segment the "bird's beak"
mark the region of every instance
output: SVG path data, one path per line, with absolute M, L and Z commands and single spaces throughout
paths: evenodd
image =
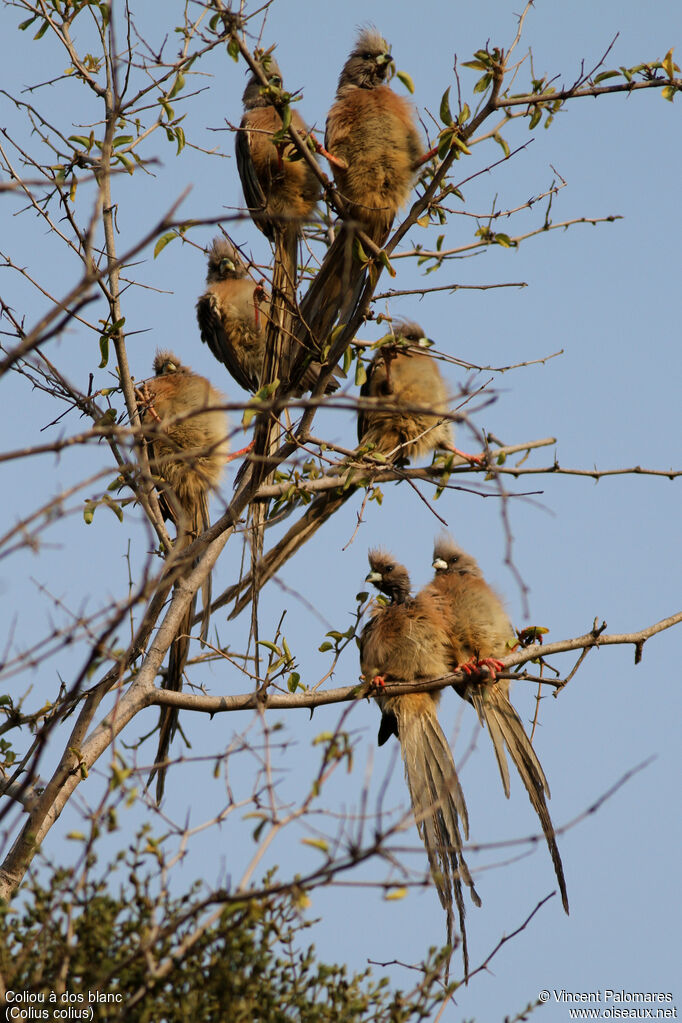
M 365 581 L 377 585 L 382 582 L 382 577 L 380 572 L 372 571 L 366 576 Z
M 436 558 L 433 562 L 432 567 L 437 571 L 442 571 L 447 570 L 448 566 L 446 561 L 441 558 Z

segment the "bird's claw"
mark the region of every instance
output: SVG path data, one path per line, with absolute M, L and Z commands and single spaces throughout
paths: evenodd
M 457 666 L 457 671 L 462 671 L 467 675 L 472 675 L 480 673 L 482 668 L 487 670 L 493 680 L 496 678 L 496 672 L 505 669 L 504 663 L 498 659 L 492 658 L 482 658 L 484 659 L 471 658 L 470 660 Z

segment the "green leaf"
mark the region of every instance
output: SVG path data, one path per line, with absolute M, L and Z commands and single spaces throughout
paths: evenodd
M 529 130 L 532 130 L 536 127 L 540 120 L 542 115 L 542 111 L 541 107 L 536 105 L 530 118 L 529 126 Z
M 318 648 L 319 652 L 326 652 L 334 648 L 332 642 L 325 641 Z
M 96 504 L 91 501 L 86 501 L 85 504 L 83 514 L 84 520 L 86 524 L 91 525 L 94 518 L 94 515 Z
M 510 148 L 508 144 L 504 138 L 497 133 L 496 132 L 493 136 L 494 141 L 502 148 L 506 158 L 510 157 Z
M 328 844 L 325 840 L 321 839 L 305 838 L 300 841 L 304 844 L 317 849 L 323 852 L 323 853 L 327 853 L 329 848 Z
M 101 360 L 98 368 L 105 368 L 108 362 L 109 354 L 109 334 L 102 334 L 99 340 L 99 344 L 101 356 Z
M 24 31 L 32 25 L 37 19 L 38 15 L 34 15 L 34 16 L 19 24 L 19 30 Z
M 74 136 L 69 136 L 68 140 L 75 142 L 82 147 L 88 151 L 92 148 L 93 142 L 93 136 L 85 137 L 87 136 L 72 135 Z
M 175 231 L 170 231 L 161 236 L 158 240 L 153 251 L 153 258 L 155 259 L 166 246 L 178 236 Z
M 405 887 L 400 887 L 387 892 L 384 896 L 385 901 L 391 901 L 400 900 L 406 897 L 408 893 L 408 889 Z
M 414 94 L 414 84 L 412 79 L 410 75 L 406 72 L 400 70 L 396 72 L 396 76 L 401 83 L 403 84 L 410 94 Z
M 269 641 L 263 640 L 259 640 L 258 644 L 265 647 L 277 655 L 281 657 L 281 651 L 279 647 L 275 644 Z
M 441 160 L 445 158 L 451 147 L 453 136 L 452 130 L 446 130 L 439 136 L 438 151 L 438 156 Z
M 449 126 L 453 123 L 453 119 L 449 103 L 449 97 L 450 87 L 447 88 L 441 99 L 439 114 L 442 123 Z
M 38 40 L 43 37 L 49 27 L 49 22 L 45 19 L 40 27 L 34 37 L 34 40 Z
M 458 123 L 461 125 L 465 123 L 469 119 L 470 115 L 470 110 L 469 105 L 465 103 L 458 117 Z
M 134 137 L 130 135 L 118 135 L 113 140 L 112 146 L 114 149 L 120 146 L 130 144 L 133 140 Z
M 185 137 L 184 130 L 178 125 L 175 129 L 175 134 L 177 141 L 177 147 L 176 156 L 181 152 L 185 145 Z
M 463 140 L 459 136 L 455 134 L 452 140 L 453 146 L 455 147 L 467 155 L 471 155 L 471 151 Z
M 184 76 L 181 71 L 179 71 L 176 80 L 171 90 L 168 95 L 168 99 L 172 99 L 181 91 L 185 84 L 185 80 Z
M 230 57 L 236 62 L 238 62 L 240 50 L 238 41 L 236 37 L 231 37 L 228 43 L 227 48 L 227 52 Z
M 462 66 L 469 69 L 476 70 L 487 70 L 489 64 L 479 60 L 471 60 L 473 61 L 463 62 Z
M 287 687 L 289 692 L 294 693 L 300 687 L 300 674 L 297 672 L 292 672 L 289 676 L 287 683 Z
M 494 235 L 494 243 L 503 246 L 501 247 L 509 248 L 513 247 L 513 243 L 507 234 L 499 233 Z
M 161 96 L 158 101 L 162 107 L 170 122 L 174 116 L 174 111 L 167 99 L 168 98 Z
M 620 72 L 616 70 L 610 70 L 599 73 L 594 79 L 594 84 L 598 84 L 603 81 L 604 81 L 613 77 L 618 77 L 620 74 Z
M 673 62 L 672 56 L 674 48 L 671 48 L 664 57 L 662 62 L 662 66 L 671 80 L 671 82 L 674 78 L 674 71 L 676 70 L 676 66 Z
M 661 91 L 661 94 L 663 98 L 671 102 L 672 102 L 675 94 L 677 90 L 675 86 L 670 86 L 665 86 Z
M 356 386 L 363 386 L 367 379 L 366 371 L 364 365 L 360 359 L 358 359 L 356 368 L 355 377 L 355 382 Z
M 492 76 L 489 72 L 480 78 L 475 85 L 473 89 L 473 93 L 482 93 L 486 92 L 490 85 L 492 81 Z
M 396 278 L 396 272 L 393 267 L 391 263 L 387 253 L 382 249 L 379 254 L 380 260 L 387 271 L 392 278 Z

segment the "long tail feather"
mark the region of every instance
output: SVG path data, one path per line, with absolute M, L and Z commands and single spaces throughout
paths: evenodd
M 532 805 L 540 821 L 554 867 L 565 911 L 570 912 L 562 863 L 553 826 L 544 795 L 550 796 L 549 786 L 540 763 L 518 715 L 502 688 L 497 684 L 471 687 L 470 696 L 474 705 L 486 724 L 491 737 L 507 797 L 509 797 L 509 777 L 506 764 L 505 745 L 526 789 Z
M 399 741 L 414 815 L 420 836 L 425 846 L 433 879 L 447 917 L 448 942 L 452 943 L 454 918 L 453 897 L 458 911 L 465 975 L 470 971 L 465 922 L 465 908 L 462 890 L 462 880 L 468 886 L 473 903 L 481 904 L 463 854 L 460 821 L 464 834 L 468 836 L 468 816 L 465 802 L 450 749 L 438 722 L 434 702 L 430 697 L 421 694 L 397 698 L 392 708 L 397 718 Z

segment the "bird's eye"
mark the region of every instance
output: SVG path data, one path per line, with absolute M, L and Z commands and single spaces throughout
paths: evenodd
M 387 568 L 385 569 L 386 573 L 390 573 L 394 571 L 395 565 L 391 564 L 385 567 Z
M 373 59 L 374 55 L 370 52 L 366 52 L 362 55 L 364 60 L 369 60 Z

